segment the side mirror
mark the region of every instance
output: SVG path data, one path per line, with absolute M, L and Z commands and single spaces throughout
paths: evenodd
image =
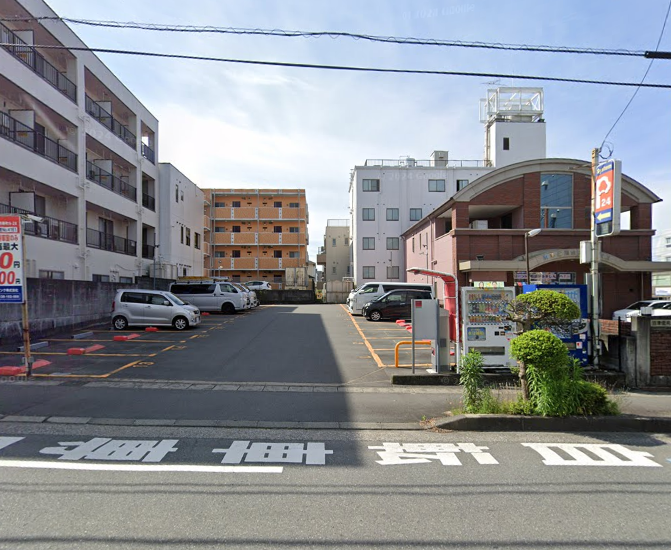
M 172 305 L 170 301 L 166 300 L 164 300 L 162 305 L 166 306 L 170 306 Z

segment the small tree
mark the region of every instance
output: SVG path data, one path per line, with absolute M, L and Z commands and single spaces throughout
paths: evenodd
M 563 293 L 549 290 L 537 290 L 530 293 L 521 295 L 508 303 L 505 309 L 505 318 L 517 324 L 519 333 L 525 333 L 534 329 L 543 329 L 564 332 L 569 331 L 573 321 L 581 316 L 580 310 L 576 304 Z M 520 357 L 516 357 L 519 362 L 519 376 L 524 400 L 529 400 L 529 389 L 527 375 L 526 361 Z M 513 340 L 513 345 L 519 337 Z M 533 345 L 533 340 L 529 343 Z

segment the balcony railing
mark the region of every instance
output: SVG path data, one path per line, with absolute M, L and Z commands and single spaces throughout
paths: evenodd
M 155 245 L 146 245 L 146 244 L 142 246 L 142 257 L 145 259 L 153 259 L 155 254 Z
M 94 164 L 90 161 L 87 161 L 87 179 L 96 183 L 110 190 L 135 202 L 137 201 L 137 189 L 129 183 L 121 178 L 110 173 Z
M 57 241 L 74 244 L 78 244 L 78 226 L 69 222 L 41 215 L 43 222 L 27 221 L 23 224 L 25 233 L 29 235 Z M 0 204 L 0 214 L 30 214 L 35 215 L 31 212 L 4 204 Z
M 150 161 L 151 163 L 155 164 L 155 155 L 154 150 L 144 143 L 142 143 L 141 149 L 141 153 L 143 157 Z
M 137 252 L 137 242 L 117 236 L 101 232 L 93 229 L 87 228 L 87 246 L 99 249 L 132 256 L 136 256 Z
M 28 45 L 13 32 L 8 28 L 4 24 L 0 23 L 0 41 L 3 45 L 2 47 L 68 98 L 72 101 L 76 103 L 76 85 L 71 81 L 32 47 Z
M 155 197 L 152 196 L 146 193 L 142 193 L 142 205 L 146 208 L 152 211 L 155 211 Z
M 120 139 L 135 150 L 137 142 L 136 137 L 131 131 L 97 103 L 90 96 L 85 95 L 85 104 L 86 112 L 107 128 Z
M 77 173 L 77 154 L 71 151 L 55 141 L 47 137 L 42 133 L 36 131 L 5 113 L 0 111 L 0 136 L 21 146 L 39 155 L 72 171 Z

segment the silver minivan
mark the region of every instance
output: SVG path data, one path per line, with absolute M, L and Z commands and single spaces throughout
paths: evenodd
M 183 300 L 197 307 L 202 311 L 215 312 L 220 312 L 226 314 L 233 314 L 238 311 L 242 311 L 249 308 L 248 303 L 247 293 L 230 282 L 216 281 L 202 281 L 190 282 L 178 282 L 170 284 L 170 291 Z
M 189 327 L 194 327 L 200 324 L 201 316 L 198 308 L 186 303 L 170 292 L 138 289 L 122 289 L 117 291 L 115 298 L 112 304 L 112 327 L 117 330 L 123 330 L 130 326 L 136 325 L 141 326 L 171 326 L 177 330 L 183 330 Z

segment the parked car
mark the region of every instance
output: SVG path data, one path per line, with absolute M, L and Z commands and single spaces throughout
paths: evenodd
M 185 302 L 170 292 L 138 289 L 122 289 L 117 291 L 112 306 L 112 312 L 111 316 L 113 329 L 123 330 L 130 326 L 171 326 L 177 330 L 184 330 L 189 327 L 194 327 L 201 323 L 200 309 Z
M 198 307 L 201 311 L 216 312 L 221 312 L 225 314 L 231 314 L 248 309 L 247 302 L 247 293 L 230 282 L 210 280 L 205 280 L 201 281 L 180 281 L 171 284 L 170 291 L 183 300 Z
M 248 281 L 244 283 L 250 290 L 271 290 L 272 288 L 270 284 L 266 281 Z
M 433 299 L 432 292 L 427 290 L 400 289 L 391 291 L 376 299 L 366 304 L 362 309 L 362 314 L 369 320 L 374 321 L 378 321 L 382 319 L 410 319 L 411 313 L 412 300 L 421 299 Z
M 364 305 L 385 294 L 393 290 L 397 290 L 410 289 L 426 291 L 432 291 L 432 285 L 423 283 L 389 282 L 368 282 L 350 293 L 347 300 L 347 304 L 349 312 L 354 315 L 363 314 L 362 309 Z
M 618 320 L 629 321 L 631 317 L 640 315 L 640 309 L 643 307 L 651 307 L 653 311 L 651 315 L 658 316 L 671 315 L 671 300 L 643 300 L 634 303 L 623 309 L 615 311 L 612 316 L 612 320 Z
M 257 296 L 256 292 L 252 289 L 248 287 L 249 286 L 245 283 L 240 283 L 239 286 L 243 287 L 249 294 L 250 303 L 252 308 L 257 308 L 260 303 Z

